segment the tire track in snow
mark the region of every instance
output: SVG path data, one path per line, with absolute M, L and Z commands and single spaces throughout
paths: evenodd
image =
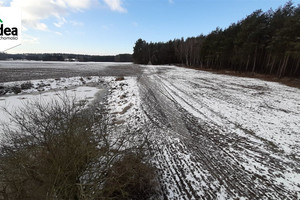
M 237 154 L 242 153 L 261 161 L 266 157 L 271 157 L 271 153 L 264 155 L 267 152 L 263 152 L 266 146 L 263 141 L 257 140 L 260 138 L 249 139 L 250 135 L 246 133 L 244 137 L 234 134 L 228 138 L 223 132 L 222 127 L 215 123 L 211 124 L 203 123 L 197 118 L 190 114 L 185 108 L 181 107 L 183 102 L 191 108 L 199 115 L 201 111 L 190 104 L 182 97 L 180 102 L 178 102 L 179 95 L 178 90 L 175 86 L 169 87 L 170 83 L 166 77 L 161 77 L 152 72 L 152 75 L 139 77 L 139 85 L 143 104 L 142 108 L 150 120 L 156 128 L 153 134 L 153 147 L 156 158 L 156 163 L 161 172 L 161 182 L 169 187 L 172 185 L 174 194 L 166 193 L 164 195 L 170 199 L 176 199 L 175 196 L 188 199 L 216 199 L 223 192 L 227 199 L 233 198 L 244 197 L 248 199 L 267 198 L 273 199 L 290 197 L 294 198 L 296 194 L 291 193 L 273 182 L 270 178 L 256 174 L 246 169 L 238 162 L 245 162 Z M 266 163 L 261 162 L 272 170 L 272 163 L 275 167 L 279 167 L 274 164 L 279 159 L 271 158 L 274 162 Z M 185 164 L 179 157 L 180 154 L 187 156 L 190 155 L 189 159 L 185 160 Z M 287 163 L 281 162 L 281 167 L 285 167 Z M 185 95 L 191 95 L 184 91 L 179 91 Z M 187 180 L 188 176 L 192 177 L 192 181 Z M 253 146 L 260 148 L 257 152 Z M 231 143 L 236 143 L 236 146 L 230 146 Z M 228 120 L 228 125 L 233 123 Z M 235 151 L 229 152 L 230 148 Z M 203 112 L 202 117 L 206 117 Z M 191 96 L 192 99 L 197 97 Z M 223 120 L 222 115 L 219 116 Z M 212 118 L 209 122 L 213 122 Z M 174 176 L 172 179 L 170 175 Z

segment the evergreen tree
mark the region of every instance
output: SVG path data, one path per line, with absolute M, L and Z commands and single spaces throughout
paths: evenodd
M 283 6 L 274 11 L 270 10 L 264 13 L 260 10 L 255 11 L 244 19 L 231 25 L 224 30 L 217 28 L 206 36 L 202 35 L 195 37 L 176 39 L 172 41 L 155 43 L 148 43 L 140 38 L 135 44 L 133 57 L 135 62 L 145 64 L 149 63 L 150 60 L 152 64 L 183 64 L 187 66 L 201 67 L 217 69 L 226 69 L 243 72 L 270 74 L 277 75 L 278 77 L 289 76 L 300 77 L 300 71 L 300 5 L 294 7 L 293 2 L 289 1 Z

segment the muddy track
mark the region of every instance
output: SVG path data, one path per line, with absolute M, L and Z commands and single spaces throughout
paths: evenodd
M 294 162 L 287 162 L 280 153 L 269 143 L 251 133 L 251 130 L 244 129 L 230 121 L 227 123 L 233 126 L 245 135 L 244 137 L 234 133 L 229 133 L 217 124 L 204 122 L 195 117 L 184 108 L 181 105 L 178 101 L 181 95 L 175 92 L 186 93 L 175 87 L 170 88 L 164 83 L 168 80 L 158 74 L 153 73 L 142 75 L 139 79 L 139 84 L 142 102 L 142 109 L 148 118 L 149 122 L 148 126 L 152 126 L 152 137 L 154 160 L 158 168 L 165 198 L 170 199 L 216 199 L 221 195 L 225 196 L 229 199 L 233 199 L 243 197 L 247 199 L 297 199 L 297 194 L 289 191 L 275 183 L 275 178 L 288 167 L 297 168 Z M 244 168 L 249 160 L 253 159 L 267 169 L 266 175 L 258 174 Z M 201 110 L 196 108 L 183 98 L 179 101 L 183 101 L 191 108 L 201 114 Z M 176 95 L 177 99 L 172 97 Z

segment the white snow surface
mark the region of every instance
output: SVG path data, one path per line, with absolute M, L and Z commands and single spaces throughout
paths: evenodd
M 178 68 L 166 73 L 161 80 L 165 85 L 168 92 L 189 112 L 202 121 L 206 121 L 216 125 L 227 131 L 232 131 L 238 134 L 244 134 L 236 130 L 237 127 L 248 130 L 258 137 L 274 143 L 287 154 L 291 154 L 300 155 L 300 91 L 299 89 L 286 86 L 279 83 L 263 81 L 258 79 L 234 77 L 232 76 L 213 74 L 208 72 Z
M 109 88 L 108 91 L 107 104 L 106 108 L 110 114 L 110 118 L 111 128 L 115 130 L 120 130 L 123 132 L 125 128 L 132 132 L 132 134 L 137 134 L 142 128 L 145 122 L 145 117 L 140 107 L 140 96 L 139 89 L 137 81 L 137 77 L 128 77 L 130 76 L 124 78 L 124 80 L 116 81 L 116 77 L 104 77 L 105 82 L 107 83 Z
M 247 174 L 254 177 L 258 176 L 275 186 L 294 193 L 300 190 L 300 183 L 299 174 L 295 166 L 299 165 L 299 161 L 289 159 L 293 157 L 299 159 L 300 149 L 300 94 L 299 89 L 290 87 L 274 82 L 268 82 L 257 79 L 236 77 L 169 66 L 152 66 L 146 65 L 142 78 L 130 77 L 125 77 L 125 80 L 116 81 L 115 77 L 106 77 L 105 82 L 109 84 L 108 101 L 107 108 L 111 117 L 111 127 L 124 127 L 132 132 L 141 131 L 145 134 L 149 134 L 153 144 L 154 153 L 153 164 L 157 167 L 165 198 L 170 199 L 195 199 L 202 198 L 207 199 L 211 198 L 220 199 L 252 199 L 236 192 L 228 186 L 225 178 L 233 174 L 219 174 L 224 178 L 221 183 L 220 179 L 214 180 L 214 175 L 198 160 L 215 159 L 220 155 L 232 159 L 233 164 L 239 163 Z M 215 131 L 225 138 L 234 138 L 231 142 L 219 140 L 217 145 L 225 145 L 221 152 L 214 154 L 213 143 L 207 145 L 211 148 L 211 153 L 197 144 L 197 140 L 193 141 L 178 112 L 172 104 L 174 102 L 190 114 L 213 135 Z M 171 128 L 153 111 L 158 107 L 164 111 Z M 270 190 L 266 189 L 266 195 L 272 199 L 278 199 L 278 195 Z M 278 168 L 269 163 L 268 159 L 276 159 L 280 162 Z M 215 161 L 210 164 L 218 170 L 222 170 L 222 166 L 213 166 L 218 165 Z M 251 182 L 260 189 L 260 183 L 254 178 Z M 244 148 L 238 139 L 247 144 Z M 143 82 L 150 83 L 146 88 Z M 155 98 L 150 97 L 153 91 Z M 236 173 L 232 168 L 230 173 Z M 253 187 L 249 185 L 249 191 Z
M 27 90 L 23 90 L 20 94 L 16 95 L 11 94 L 2 96 L 0 96 L 0 124 L 9 124 L 12 120 L 8 113 L 13 113 L 21 108 L 21 109 L 28 104 L 38 102 L 46 105 L 47 104 L 55 102 L 60 102 L 60 100 L 66 97 L 70 98 L 70 100 L 75 99 L 79 101 L 83 101 L 92 102 L 96 94 L 103 89 L 94 86 L 90 86 L 87 84 L 95 83 L 99 82 L 100 78 L 98 77 L 73 77 L 71 78 L 51 79 L 35 80 L 31 81 L 34 86 L 33 88 Z M 24 83 L 24 81 L 19 81 L 17 82 L 9 82 L 2 84 L 5 86 L 15 86 Z M 1 130 L 0 133 L 1 136 Z
M 100 78 L 97 76 L 90 76 L 88 77 L 79 77 L 63 78 L 65 77 L 54 79 L 42 79 L 38 80 L 22 81 L 0 83 L 0 86 L 9 87 L 17 86 L 18 87 L 25 83 L 30 83 L 33 85 L 32 88 L 28 89 L 24 89 L 20 94 L 25 94 L 30 93 L 28 94 L 34 93 L 38 93 L 47 91 L 52 90 L 64 90 L 71 87 L 81 86 L 87 84 L 92 83 L 99 82 Z M 14 94 L 13 92 L 9 92 L 4 95 L 9 95 Z
M 200 197 L 223 199 L 251 199 L 246 194 L 242 195 L 229 188 L 231 184 L 239 184 L 237 179 L 231 177 L 238 176 L 250 176 L 252 187 L 249 183 L 247 191 L 266 190 L 261 195 L 273 199 L 282 198 L 281 194 L 277 193 L 279 188 L 287 191 L 287 195 L 296 195 L 300 190 L 299 164 L 300 146 L 300 90 L 279 83 L 250 78 L 244 78 L 170 66 L 148 66 L 143 66 L 146 83 L 149 82 L 143 98 L 148 98 L 149 86 L 154 94 L 156 102 L 164 112 L 171 128 L 164 127 L 165 131 L 159 128 L 153 132 L 158 132 L 154 139 L 160 152 L 156 153 L 155 163 L 160 170 L 164 187 L 167 191 L 165 195 L 170 199 L 196 199 Z M 204 134 L 200 129 L 199 135 L 194 136 L 183 122 L 192 119 L 204 129 Z M 220 179 L 210 183 L 212 173 L 217 173 L 223 181 L 229 178 L 225 183 L 227 188 L 221 185 Z M 155 104 L 143 110 L 147 113 L 151 113 L 151 109 L 156 108 Z M 202 164 L 206 162 L 211 163 L 210 171 L 205 171 L 206 167 Z M 240 169 L 239 165 L 246 171 L 235 171 L 233 167 Z M 153 114 L 151 121 L 156 121 L 157 116 Z M 231 178 L 238 183 L 229 183 Z M 277 187 L 276 191 L 272 191 L 272 187 Z M 182 114 L 189 117 L 183 119 Z M 260 185 L 265 182 L 269 183 L 265 185 Z M 227 168 L 223 168 L 224 163 Z
M 164 197 L 168 199 L 252 199 L 246 194 L 242 194 L 244 186 L 248 192 L 264 191 L 267 199 L 278 199 L 285 191 L 288 199 L 295 196 L 300 190 L 299 162 L 300 156 L 300 89 L 286 86 L 279 83 L 263 81 L 258 79 L 236 77 L 171 66 L 154 66 L 148 65 L 143 67 L 144 71 L 142 77 L 127 77 L 123 80 L 116 81 L 116 77 L 102 77 L 108 87 L 107 103 L 106 108 L 110 117 L 110 128 L 120 130 L 127 130 L 133 133 L 149 134 L 152 142 L 153 163 L 157 168 L 163 190 Z M 75 94 L 88 99 L 92 99 L 99 89 L 93 87 L 81 86 L 85 83 L 99 82 L 99 77 L 83 78 L 76 77 L 72 78 L 56 80 L 52 79 L 31 81 L 35 89 L 24 91 L 19 95 L 8 95 L 0 97 L 0 105 L 5 106 L 9 102 L 15 105 L 22 104 L 22 99 L 39 98 L 43 95 L 53 96 L 56 88 L 59 92 L 66 87 L 75 89 Z M 200 125 L 191 129 L 184 123 L 188 122 Z M 24 83 L 24 82 L 4 83 L 6 85 Z M 192 130 L 199 131 L 199 135 L 194 136 Z M 244 178 L 249 178 L 251 182 L 242 182 Z M 155 110 L 162 111 L 164 115 L 160 116 Z M 39 85 L 42 81 L 44 85 L 41 91 Z M 272 185 L 266 188 L 264 183 Z M 232 188 L 236 185 L 241 187 Z M 280 189 L 283 191 L 273 192 Z M 240 175 L 242 180 L 238 180 Z
M 132 63 L 124 62 L 84 62 L 86 63 L 78 62 L 68 62 L 48 61 L 30 61 L 22 60 L 21 62 L 19 61 L 0 61 L 0 68 L 39 68 L 37 69 L 44 68 L 55 68 L 59 69 L 84 70 L 97 70 L 114 65 L 127 65 Z

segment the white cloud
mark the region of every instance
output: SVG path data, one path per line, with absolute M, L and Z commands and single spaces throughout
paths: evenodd
M 35 28 L 39 30 L 45 31 L 49 29 L 48 28 L 46 24 L 42 23 L 36 23 L 35 25 L 36 27 Z
M 170 4 L 171 2 L 171 4 L 174 3 L 174 0 L 168 0 Z
M 70 24 L 74 26 L 82 26 L 85 24 L 83 22 L 71 20 L 72 21 L 69 21 Z
M 24 26 L 22 26 L 22 31 L 26 32 L 28 29 Z
M 39 44 L 40 42 L 39 43 L 39 38 L 27 35 L 28 34 L 23 34 L 22 43 L 25 44 Z
M 112 11 L 122 12 L 123 13 L 127 12 L 127 10 L 126 9 L 122 7 L 122 3 L 124 3 L 120 0 L 104 0 L 104 1 L 109 7 Z
M 60 36 L 64 35 L 60 32 L 53 32 L 56 34 Z
M 53 23 L 56 27 L 60 28 L 61 27 L 66 23 L 67 23 L 67 20 L 63 17 L 59 17 L 59 18 L 58 22 L 54 23 Z
M 67 21 L 63 17 L 68 13 L 76 11 L 81 11 L 85 9 L 89 8 L 94 0 L 12 0 L 10 4 L 13 7 L 21 7 L 22 11 L 22 21 L 24 26 L 41 30 L 47 30 L 47 25 L 41 22 L 41 21 L 51 17 L 57 17 L 58 22 L 53 25 L 60 27 Z

